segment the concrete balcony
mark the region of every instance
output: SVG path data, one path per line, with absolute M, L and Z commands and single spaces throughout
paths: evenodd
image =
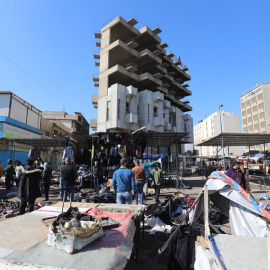
M 165 100 L 164 99 L 163 104 L 164 109 L 172 107 L 171 106 L 171 102 L 167 100 Z
M 165 131 L 171 131 L 172 128 L 171 123 L 166 122 L 165 125 Z
M 125 89 L 127 89 L 126 94 L 126 96 L 131 96 L 129 97 L 133 96 L 134 96 L 134 97 L 138 95 L 138 89 L 134 87 L 130 86 L 129 86 Z
M 154 117 L 154 121 L 153 125 L 156 127 L 164 126 L 165 124 L 164 118 L 162 118 L 158 116 L 156 117 Z
M 97 119 L 91 119 L 90 122 L 90 126 L 93 131 L 96 131 L 97 129 Z
M 94 108 L 98 108 L 98 95 L 92 95 L 92 103 L 94 107 Z
M 154 92 L 153 95 L 153 101 L 155 102 L 159 102 L 164 100 L 164 94 L 158 91 L 156 92 Z
M 170 109 L 170 113 L 175 113 L 176 112 L 176 108 L 173 106 L 171 106 Z
M 130 114 L 126 114 L 125 117 L 125 123 L 130 124 L 137 124 L 138 122 L 138 116 L 137 114 L 129 113 Z

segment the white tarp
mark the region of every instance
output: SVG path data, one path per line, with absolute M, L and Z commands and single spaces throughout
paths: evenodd
M 229 212 L 230 222 L 231 234 L 234 235 L 241 236 L 260 237 L 264 237 L 266 236 L 266 232 L 267 226 L 266 222 L 255 214 L 236 203 L 232 201 L 230 201 L 230 208 Z
M 226 197 L 230 200 L 238 204 L 239 204 L 245 208 L 257 214 L 262 215 L 262 214 L 259 210 L 254 207 L 254 205 L 246 200 L 241 192 L 233 189 L 232 188 L 229 184 L 221 180 L 215 179 L 209 179 L 206 184 L 208 185 L 209 196 L 212 192 L 210 191 L 218 191 L 222 196 Z
M 230 184 L 218 179 L 209 179 L 206 184 L 208 185 L 208 192 L 211 199 L 218 208 L 224 213 L 224 209 L 230 217 L 231 234 L 239 236 L 264 237 L 266 236 L 267 223 L 261 218 L 258 215 L 262 216 L 262 214 L 258 208 L 251 202 L 248 202 L 240 191 L 233 189 Z M 196 205 L 193 217 L 191 219 L 192 226 L 195 228 L 198 219 L 203 212 L 203 197 L 201 197 Z M 226 198 L 225 201 L 221 198 Z
M 205 249 L 201 246 L 197 246 L 196 249 L 196 256 L 194 265 L 194 269 L 197 270 L 219 270 L 219 268 L 217 265 L 211 252 L 209 249 Z

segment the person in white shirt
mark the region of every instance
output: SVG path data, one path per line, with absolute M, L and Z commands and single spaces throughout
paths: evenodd
M 15 170 L 14 182 L 16 183 L 16 187 L 18 190 L 19 182 L 19 177 L 22 172 L 23 167 L 22 166 L 20 161 L 17 161 L 16 165 Z

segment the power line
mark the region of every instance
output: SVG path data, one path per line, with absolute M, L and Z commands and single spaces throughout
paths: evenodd
M 14 65 L 28 76 L 38 84 L 53 94 L 64 102 L 69 105 L 74 109 L 76 110 L 76 108 L 74 107 L 64 99 L 60 96 L 50 89 L 45 85 L 38 80 L 28 72 L 25 70 L 11 59 L 6 55 L 2 52 L 0 50 L 0 54 Z

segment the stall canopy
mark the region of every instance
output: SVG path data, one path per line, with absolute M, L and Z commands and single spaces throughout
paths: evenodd
M 12 142 L 17 143 L 19 143 L 29 145 L 35 147 L 65 147 L 65 146 L 67 139 L 63 137 L 60 138 L 54 139 L 17 139 Z M 69 140 L 68 144 L 72 146 L 76 145 L 76 141 L 69 139 Z
M 270 143 L 270 134 L 252 133 L 220 133 L 220 134 L 214 137 L 199 144 L 196 145 L 199 146 L 221 146 L 223 145 L 224 147 L 229 146 L 251 146 L 263 144 Z
M 131 133 L 129 137 L 130 142 L 134 141 L 134 140 L 142 138 L 146 139 L 148 146 L 154 146 L 156 147 L 161 146 L 163 147 L 170 146 L 176 143 L 180 144 L 181 143 L 185 143 L 185 138 L 190 133 L 166 132 L 149 132 L 141 130 L 141 131 L 135 133 Z M 96 137 L 100 134 L 101 135 L 106 133 L 96 133 L 91 135 L 89 136 L 91 137 Z M 109 133 L 110 139 L 118 133 Z
M 185 143 L 182 139 L 188 135 L 188 133 L 184 133 L 164 132 L 147 132 L 141 133 L 143 132 L 139 132 L 132 135 L 131 136 L 132 139 L 141 138 L 139 137 L 143 136 L 145 137 L 147 141 L 149 146 L 170 146 L 176 143 Z

